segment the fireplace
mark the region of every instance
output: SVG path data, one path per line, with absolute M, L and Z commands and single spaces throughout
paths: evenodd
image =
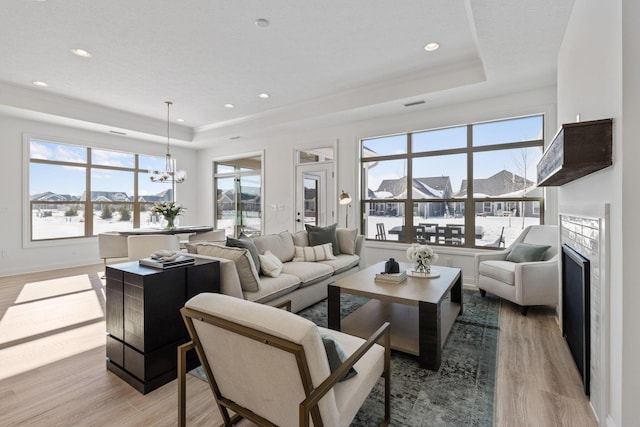
M 609 374 L 611 370 L 609 352 L 610 347 L 608 330 L 610 326 L 609 302 L 610 298 L 609 251 L 610 205 L 606 204 L 595 204 L 565 205 L 559 207 L 560 242 L 563 249 L 561 261 L 564 269 L 561 274 L 563 283 L 565 274 L 573 274 L 583 281 L 583 285 L 574 290 L 561 289 L 563 302 L 559 307 L 563 333 L 569 343 L 570 335 L 578 335 L 578 345 L 570 344 L 578 349 L 585 349 L 582 354 L 577 354 L 576 366 L 582 365 L 578 369 L 596 417 L 602 421 L 610 413 L 609 404 L 611 397 L 609 391 Z M 583 335 L 574 329 L 570 334 L 571 328 L 580 327 L 586 328 Z M 582 316 L 582 322 L 571 323 L 577 316 Z M 565 247 L 572 249 L 570 253 Z
M 564 336 L 582 379 L 585 394 L 590 395 L 590 361 L 591 345 L 590 338 L 591 334 L 590 321 L 590 261 L 566 244 L 562 244 L 562 328 Z

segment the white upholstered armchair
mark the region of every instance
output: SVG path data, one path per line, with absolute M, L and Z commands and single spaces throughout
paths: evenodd
M 525 228 L 519 237 L 505 250 L 475 254 L 475 270 L 476 284 L 483 296 L 488 292 L 520 305 L 522 314 L 526 316 L 529 306 L 538 305 L 549 305 L 554 306 L 558 303 L 559 283 L 559 261 L 558 248 L 559 242 L 558 227 L 550 225 L 533 225 Z M 539 246 L 550 246 L 545 250 Z
M 258 425 L 303 426 L 348 426 L 382 374 L 385 381 L 385 418 L 380 425 L 388 425 L 390 418 L 390 349 L 389 324 L 385 323 L 367 340 L 336 331 L 318 327 L 313 322 L 281 309 L 221 294 L 202 293 L 189 300 L 181 311 L 192 341 L 178 348 L 179 425 L 185 425 L 185 388 L 186 352 L 195 347 L 215 397 L 225 425 L 231 425 L 245 418 Z M 327 339 L 334 348 L 342 347 L 347 358 L 343 363 L 331 357 Z M 358 373 L 340 382 L 353 367 Z M 232 410 L 236 415 L 232 417 L 227 411 Z

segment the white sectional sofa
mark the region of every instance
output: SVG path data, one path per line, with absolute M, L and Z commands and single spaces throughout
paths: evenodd
M 364 236 L 358 234 L 356 229 L 337 229 L 335 233 L 339 254 L 331 256 L 332 244 L 327 252 L 327 244 L 311 246 L 309 240 L 309 233 L 305 231 L 293 233 L 286 231 L 277 234 L 265 235 L 250 239 L 255 246 L 260 261 L 256 264 L 249 249 L 242 247 L 230 247 L 218 242 L 195 242 L 187 244 L 188 251 L 194 256 L 219 260 L 221 268 L 221 293 L 256 302 L 274 305 L 291 299 L 292 311 L 296 312 L 327 297 L 327 285 L 364 267 Z M 272 263 L 281 264 L 280 271 L 268 271 L 272 267 L 277 270 Z M 265 275 L 266 270 L 272 277 Z M 311 235 L 313 241 L 318 238 Z

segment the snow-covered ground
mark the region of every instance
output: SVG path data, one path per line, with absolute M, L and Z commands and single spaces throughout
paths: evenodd
M 41 239 L 67 237 L 78 237 L 84 235 L 84 220 L 83 211 L 74 217 L 64 217 L 64 211 L 54 211 L 50 217 L 40 217 L 35 210 L 33 214 L 33 227 L 34 239 Z M 496 241 L 503 227 L 506 246 L 514 241 L 526 226 L 530 225 L 539 224 L 539 218 L 533 217 L 524 217 L 524 225 L 522 217 L 478 216 L 475 224 L 482 227 L 484 233 L 482 238 L 476 240 L 476 245 L 481 246 Z M 375 239 L 376 231 L 376 224 L 380 223 L 384 224 L 387 235 L 387 240 L 397 240 L 399 235 L 388 232 L 394 227 L 402 225 L 403 217 L 375 216 L 368 216 L 367 238 Z M 118 213 L 114 213 L 112 219 L 101 219 L 100 212 L 96 212 L 93 217 L 95 234 L 108 231 L 125 231 L 133 228 L 132 221 L 120 221 Z M 463 218 L 431 218 L 414 217 L 414 224 L 424 223 L 451 224 L 463 224 Z M 260 218 L 245 218 L 246 225 L 248 230 L 260 230 Z M 148 213 L 143 213 L 145 220 L 141 226 L 143 228 L 161 227 L 160 223 L 147 218 Z M 225 217 L 218 225 L 222 228 L 228 227 L 232 234 L 234 218 Z
M 80 237 L 84 236 L 84 212 L 80 210 L 78 216 L 66 217 L 63 210 L 52 210 L 52 216 L 42 217 L 37 210 L 32 212 L 33 238 L 37 240 L 44 239 L 67 237 Z M 122 231 L 133 229 L 133 220 L 121 221 L 118 212 L 114 212 L 111 219 L 101 219 L 101 212 L 97 211 L 93 217 L 93 230 L 96 235 L 103 232 L 110 231 Z M 159 221 L 153 222 L 149 212 L 143 212 L 142 214 L 145 219 L 141 225 L 141 228 L 161 227 Z

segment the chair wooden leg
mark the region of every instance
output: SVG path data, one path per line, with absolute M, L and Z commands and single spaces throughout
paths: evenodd
M 523 316 L 527 316 L 529 307 L 527 306 L 521 306 L 520 309 L 521 313 Z
M 186 378 L 187 362 L 186 355 L 189 350 L 193 348 L 193 343 L 189 342 L 178 347 L 178 358 L 177 362 L 178 378 L 178 425 L 182 427 L 186 426 Z
M 486 290 L 480 289 L 479 289 L 481 297 L 485 297 L 486 295 Z
M 100 279 L 106 279 L 106 272 L 107 262 L 107 258 L 103 258 L 104 267 L 103 269 L 103 273 Z
M 387 332 L 384 337 L 384 345 L 385 349 L 384 364 L 385 392 L 384 404 L 385 406 L 385 417 L 381 425 L 383 426 L 387 426 L 390 424 L 391 418 L 390 399 L 391 395 L 391 386 L 390 382 L 391 376 L 390 372 L 391 370 L 391 364 L 390 360 L 391 348 L 390 334 L 391 333 Z

